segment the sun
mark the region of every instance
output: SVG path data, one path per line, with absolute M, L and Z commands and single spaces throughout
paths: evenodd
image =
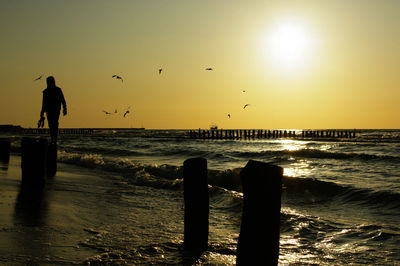
M 297 70 L 307 66 L 312 56 L 313 48 L 313 39 L 310 32 L 306 26 L 298 22 L 287 22 L 278 24 L 273 27 L 267 32 L 263 45 L 268 62 L 275 67 L 281 70 Z

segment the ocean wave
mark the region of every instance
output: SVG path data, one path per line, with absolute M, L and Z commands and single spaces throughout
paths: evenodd
M 174 166 L 164 164 L 160 165 L 146 165 L 126 158 L 118 157 L 108 157 L 100 154 L 90 153 L 81 154 L 79 153 L 72 153 L 64 151 L 59 151 L 58 156 L 58 160 L 62 162 L 99 170 L 117 173 L 128 178 L 129 180 L 137 185 L 146 185 L 155 187 L 170 188 L 176 188 L 180 186 L 180 182 L 175 180 L 180 176 L 181 168 Z
M 379 208 L 383 208 L 397 212 L 400 208 L 400 194 L 392 191 L 377 191 L 365 188 L 358 188 L 351 186 L 309 178 L 298 178 L 285 176 L 282 181 L 284 188 L 284 195 L 289 196 L 288 200 L 294 199 L 297 203 L 315 203 L 335 200 L 341 203 L 346 203 L 359 204 Z M 159 165 L 153 164 L 145 164 L 125 158 L 119 157 L 108 157 L 97 154 L 87 154 L 71 153 L 64 151 L 59 151 L 59 158 L 60 162 L 69 163 L 77 165 L 116 173 L 125 177 L 131 182 L 136 185 L 150 186 L 156 188 L 183 189 L 182 174 L 182 166 L 176 166 L 164 164 Z M 241 192 L 241 183 L 240 174 L 241 168 L 224 170 L 208 170 L 208 181 L 211 186 L 219 187 L 229 191 L 234 191 Z
M 147 148 L 146 149 L 134 147 L 130 148 L 99 146 L 95 147 L 74 145 L 69 145 L 61 148 L 67 152 L 76 153 L 89 153 L 107 155 L 111 155 L 116 157 L 131 156 L 173 156 L 185 158 L 196 157 L 204 157 L 211 160 L 215 159 L 219 160 L 230 159 L 268 159 L 280 161 L 291 158 L 327 159 L 340 160 L 347 160 L 366 161 L 370 162 L 375 161 L 382 161 L 387 162 L 400 163 L 400 157 L 396 156 L 376 154 L 341 152 L 334 152 L 316 149 L 308 148 L 296 150 L 270 150 L 248 151 L 228 151 L 224 153 L 210 149 L 205 150 L 197 148 L 192 148 L 184 146 L 179 146 Z
M 294 196 L 297 203 L 301 200 L 305 203 L 312 203 L 330 201 L 336 201 L 339 203 L 348 203 L 366 205 L 364 206 L 379 208 L 383 208 L 389 211 L 396 211 L 400 210 L 400 194 L 392 191 L 380 191 L 364 188 L 356 188 L 352 186 L 338 184 L 331 182 L 323 181 L 311 178 L 303 178 L 283 177 L 284 194 Z
M 376 155 L 360 153 L 351 153 L 333 152 L 315 149 L 300 149 L 298 150 L 269 150 L 249 152 L 232 152 L 230 155 L 245 158 L 274 158 L 274 159 L 286 156 L 301 158 L 333 159 L 349 160 L 376 161 L 383 161 L 400 162 L 400 157 L 396 156 L 384 155 Z
M 174 166 L 166 164 L 156 165 L 158 164 L 145 164 L 123 157 L 103 156 L 105 155 L 94 153 L 75 153 L 62 150 L 58 152 L 58 159 L 60 162 L 72 164 L 88 168 L 97 169 L 104 171 L 113 172 L 125 176 L 132 182 L 137 185 L 144 185 L 163 188 L 172 188 L 177 189 L 182 188 L 182 178 L 183 174 L 182 170 L 182 166 Z M 209 184 L 213 186 L 218 186 L 230 190 L 239 191 L 241 186 L 240 179 L 240 168 L 236 169 L 223 171 L 211 170 L 210 169 L 208 174 Z
M 73 153 L 91 153 L 108 155 L 119 156 L 135 156 L 144 155 L 147 153 L 136 151 L 134 151 L 126 149 L 122 149 L 106 147 L 97 147 L 81 146 L 77 146 L 69 145 L 61 148 L 66 152 Z

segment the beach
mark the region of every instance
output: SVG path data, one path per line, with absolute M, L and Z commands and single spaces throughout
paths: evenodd
M 34 188 L 27 191 L 21 191 L 21 179 L 20 158 L 12 155 L 7 170 L 1 170 L 1 227 L 0 262 L 7 264 L 56 265 L 73 265 L 78 264 L 101 265 L 108 264 L 117 265 L 158 264 L 193 264 L 200 258 L 185 254 L 183 247 L 183 196 L 181 191 L 173 191 L 162 192 L 158 189 L 144 186 L 132 186 L 120 177 L 108 175 L 95 170 L 59 163 L 57 175 L 48 179 L 44 190 Z M 205 254 L 201 260 L 219 264 L 233 264 L 235 260 L 234 252 L 236 243 L 231 243 L 231 249 L 219 250 L 220 237 L 229 239 L 229 236 L 215 235 L 209 238 L 216 243 L 209 246 L 220 253 L 216 256 L 211 252 Z M 218 227 L 218 220 L 224 217 L 215 217 L 214 226 Z
M 97 265 L 110 264 L 234 265 L 241 220 L 242 198 L 239 174 L 249 159 L 273 163 L 284 168 L 279 265 L 299 264 L 330 265 L 354 264 L 397 265 L 400 260 L 400 193 L 400 173 L 397 166 L 400 161 L 399 131 L 368 130 L 357 133 L 357 139 L 350 140 L 338 139 L 334 141 L 273 139 L 251 140 L 196 140 L 179 138 L 187 131 L 172 130 L 168 131 L 145 131 L 141 136 L 113 131 L 84 136 L 62 135 L 59 142 L 57 175 L 47 179 L 45 189 L 37 191 L 21 191 L 20 135 L 10 135 L 12 155 L 9 164 L 3 164 L 0 173 L 1 221 L 0 262 L 6 264 L 60 265 L 83 264 Z M 183 160 L 194 157 L 207 158 L 210 202 L 209 235 L 209 247 L 199 258 L 183 250 L 183 216 L 184 212 L 182 170 Z
M 113 188 L 110 181 L 78 168 L 68 167 L 68 173 L 62 163 L 58 165 L 59 169 L 56 177 L 47 179 L 46 188 L 21 189 L 21 180 L 20 157 L 12 156 L 7 170 L 2 170 L 1 188 L 1 255 L 0 260 L 4 263 L 13 263 L 20 264 L 30 263 L 40 265 L 68 264 L 81 263 L 98 254 L 97 250 L 88 248 L 84 245 L 89 245 L 90 239 L 101 235 L 104 231 L 100 232 L 95 230 L 106 223 L 110 217 L 118 217 L 119 211 L 106 203 L 108 194 L 103 192 Z

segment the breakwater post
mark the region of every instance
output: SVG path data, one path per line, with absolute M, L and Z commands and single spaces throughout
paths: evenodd
M 261 139 L 275 139 L 279 138 L 292 139 L 314 139 L 319 140 L 340 138 L 341 139 L 349 139 L 356 138 L 356 131 L 342 130 L 303 130 L 299 132 L 288 130 L 236 130 L 218 130 L 214 129 L 208 130 L 203 130 L 199 129 L 198 133 L 194 130 L 189 130 L 188 134 L 189 138 L 194 139 Z
M 57 144 L 49 144 L 47 150 L 47 168 L 46 166 L 47 171 L 46 173 L 48 177 L 54 177 L 57 171 L 57 151 L 58 149 Z
M 277 265 L 279 254 L 280 218 L 283 168 L 277 166 L 261 162 L 250 160 L 240 173 L 243 187 L 243 203 L 242 220 L 237 248 L 237 265 Z
M 208 243 L 209 221 L 209 200 L 207 176 L 207 160 L 203 158 L 192 158 L 184 161 L 183 170 L 184 194 L 184 247 L 188 250 L 196 250 L 198 251 L 207 249 Z
M 47 163 L 47 158 L 48 146 L 47 139 L 43 138 L 33 138 L 23 137 L 21 143 L 21 158 L 22 180 L 22 184 L 37 185 L 41 186 L 45 184 L 46 171 Z
M 0 161 L 5 162 L 3 163 L 7 163 L 9 162 L 10 154 L 11 143 L 9 139 L 0 139 Z

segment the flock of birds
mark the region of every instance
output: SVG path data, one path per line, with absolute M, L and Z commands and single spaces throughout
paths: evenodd
M 119 110 L 115 109 L 114 113 L 109 112 L 104 110 L 101 111 L 105 113 L 105 115 L 117 115 Z M 117 80 L 121 80 L 122 84 L 123 82 L 123 77 L 115 74 L 111 77 Z M 125 111 L 122 116 L 124 119 L 130 112 L 130 107 L 131 109 L 130 105 Z M 41 75 L 35 79 L 33 80 L 36 81 L 41 80 L 44 74 Z M 210 67 L 208 67 L 204 69 L 207 71 L 211 71 L 214 69 Z M 163 70 L 164 69 L 160 68 L 158 70 L 159 75 L 161 75 Z M 244 109 L 249 106 L 250 106 L 250 104 L 246 104 L 243 106 L 243 110 Z M 231 115 L 229 112 L 227 115 L 228 119 L 232 118 L 231 117 Z M 246 90 L 242 90 L 242 93 L 246 93 L 247 92 Z
M 114 112 L 115 113 L 113 113 L 103 110 L 101 111 L 105 113 L 105 115 L 111 115 L 118 114 L 118 110 L 116 108 Z M 124 119 L 126 115 L 130 113 L 130 105 L 125 111 L 122 116 L 123 116 Z

